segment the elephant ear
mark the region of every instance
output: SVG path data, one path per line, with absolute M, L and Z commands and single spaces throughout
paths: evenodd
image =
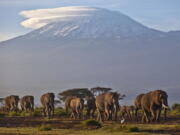
M 153 94 L 155 101 L 155 103 L 159 105 L 161 101 L 160 100 L 162 96 L 160 92 L 158 91 L 157 91 Z
M 117 100 L 118 102 L 120 95 L 119 93 L 114 93 L 113 96 L 113 98 Z
M 165 93 L 160 92 L 158 93 L 159 99 L 158 97 L 158 102 L 160 105 L 162 101 L 160 100 L 162 99 L 164 95 L 163 94 Z

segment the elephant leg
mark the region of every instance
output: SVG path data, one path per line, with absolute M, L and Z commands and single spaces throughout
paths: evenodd
M 167 109 L 164 108 L 164 120 L 168 119 L 167 118 Z
M 121 115 L 122 118 L 125 119 L 125 112 L 122 112 Z
M 73 112 L 72 111 L 70 117 L 72 120 L 73 116 Z
M 22 106 L 21 105 L 21 110 L 24 111 L 24 107 Z
M 34 104 L 31 104 L 31 111 L 34 112 Z
M 76 109 L 77 119 L 80 119 L 80 112 L 77 110 Z
M 144 111 L 144 117 L 142 121 L 144 122 L 144 118 L 146 122 L 149 123 L 150 122 L 149 117 L 149 112 L 145 110 Z
M 132 120 L 131 115 L 132 114 L 128 111 L 127 113 L 130 120 Z
M 74 109 L 71 114 L 71 118 L 73 118 L 75 120 L 76 119 L 76 115 Z
M 159 108 L 156 113 L 156 122 L 160 122 L 160 118 L 161 110 Z
M 42 113 L 45 118 L 45 108 L 43 107 L 42 109 Z
M 105 119 L 108 120 L 110 119 L 110 115 L 107 109 L 105 112 Z
M 79 113 L 80 119 L 84 120 L 82 119 L 84 119 L 83 113 L 83 110 L 80 110 L 80 115 Z
M 106 105 L 105 110 L 106 118 L 104 119 L 109 120 L 110 118 L 110 113 Z
M 112 120 L 112 111 L 111 110 L 107 111 L 109 112 L 109 116 L 108 120 Z
M 50 117 L 49 106 L 46 106 L 46 110 L 45 113 L 46 111 L 46 115 L 49 119 Z
M 45 107 L 45 116 L 48 117 L 48 109 L 49 108 Z
M 97 121 L 100 121 L 100 115 L 98 111 L 97 114 Z
M 90 108 L 87 109 L 86 117 L 89 118 L 90 118 Z
M 142 123 L 145 123 L 145 113 L 143 113 L 142 116 Z
M 98 115 L 97 119 L 98 121 L 102 121 L 103 119 L 102 118 L 102 114 L 100 110 L 98 108 L 97 110 Z
M 52 110 L 52 116 L 54 116 L 54 110 L 55 110 L 53 105 Z
M 114 120 L 117 121 L 118 120 L 117 111 L 115 111 L 114 113 L 115 117 L 114 115 Z
M 52 108 L 48 107 L 48 118 L 51 118 L 51 109 Z
M 138 108 L 135 108 L 135 116 L 137 122 L 138 120 Z
M 50 116 L 53 117 L 54 115 L 54 108 L 52 106 L 50 109 Z
M 92 109 L 91 117 L 94 118 L 95 117 L 94 114 L 96 110 L 97 109 Z
M 151 121 L 155 121 L 156 119 L 156 111 L 153 107 L 153 106 L 150 107 L 151 117 Z

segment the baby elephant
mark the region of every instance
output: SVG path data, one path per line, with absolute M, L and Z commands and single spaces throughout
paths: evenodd
M 25 96 L 20 99 L 20 103 L 22 111 L 34 111 L 34 98 L 35 97 L 29 95 Z
M 54 114 L 54 100 L 55 96 L 54 93 L 47 93 L 43 95 L 42 94 L 40 101 L 41 99 L 41 103 L 43 108 L 43 112 L 44 116 L 47 116 L 49 118 L 53 116 Z
M 121 108 L 120 106 L 120 111 L 122 115 L 122 118 L 125 119 L 126 115 L 131 121 L 132 119 L 132 115 L 133 115 L 135 110 L 134 106 L 122 106 Z

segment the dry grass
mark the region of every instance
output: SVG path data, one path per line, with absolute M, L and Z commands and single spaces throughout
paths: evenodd
M 0 134 L 5 134 L 3 135 L 10 134 L 19 134 L 24 135 L 22 134 L 39 135 L 79 135 L 154 135 L 152 134 L 161 135 L 169 135 L 173 132 L 180 130 L 180 125 L 171 125 L 153 124 L 144 124 L 146 125 L 140 124 L 128 124 L 122 125 L 118 124 L 114 124 L 112 125 L 107 125 L 100 129 L 94 130 L 76 129 L 53 129 L 53 127 L 51 131 L 40 131 L 38 127 L 36 128 L 0 128 Z M 135 130 L 130 130 L 134 128 Z

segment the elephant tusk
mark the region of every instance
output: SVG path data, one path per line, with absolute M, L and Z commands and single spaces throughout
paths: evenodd
M 164 104 L 162 104 L 162 107 L 166 109 L 170 108 Z

